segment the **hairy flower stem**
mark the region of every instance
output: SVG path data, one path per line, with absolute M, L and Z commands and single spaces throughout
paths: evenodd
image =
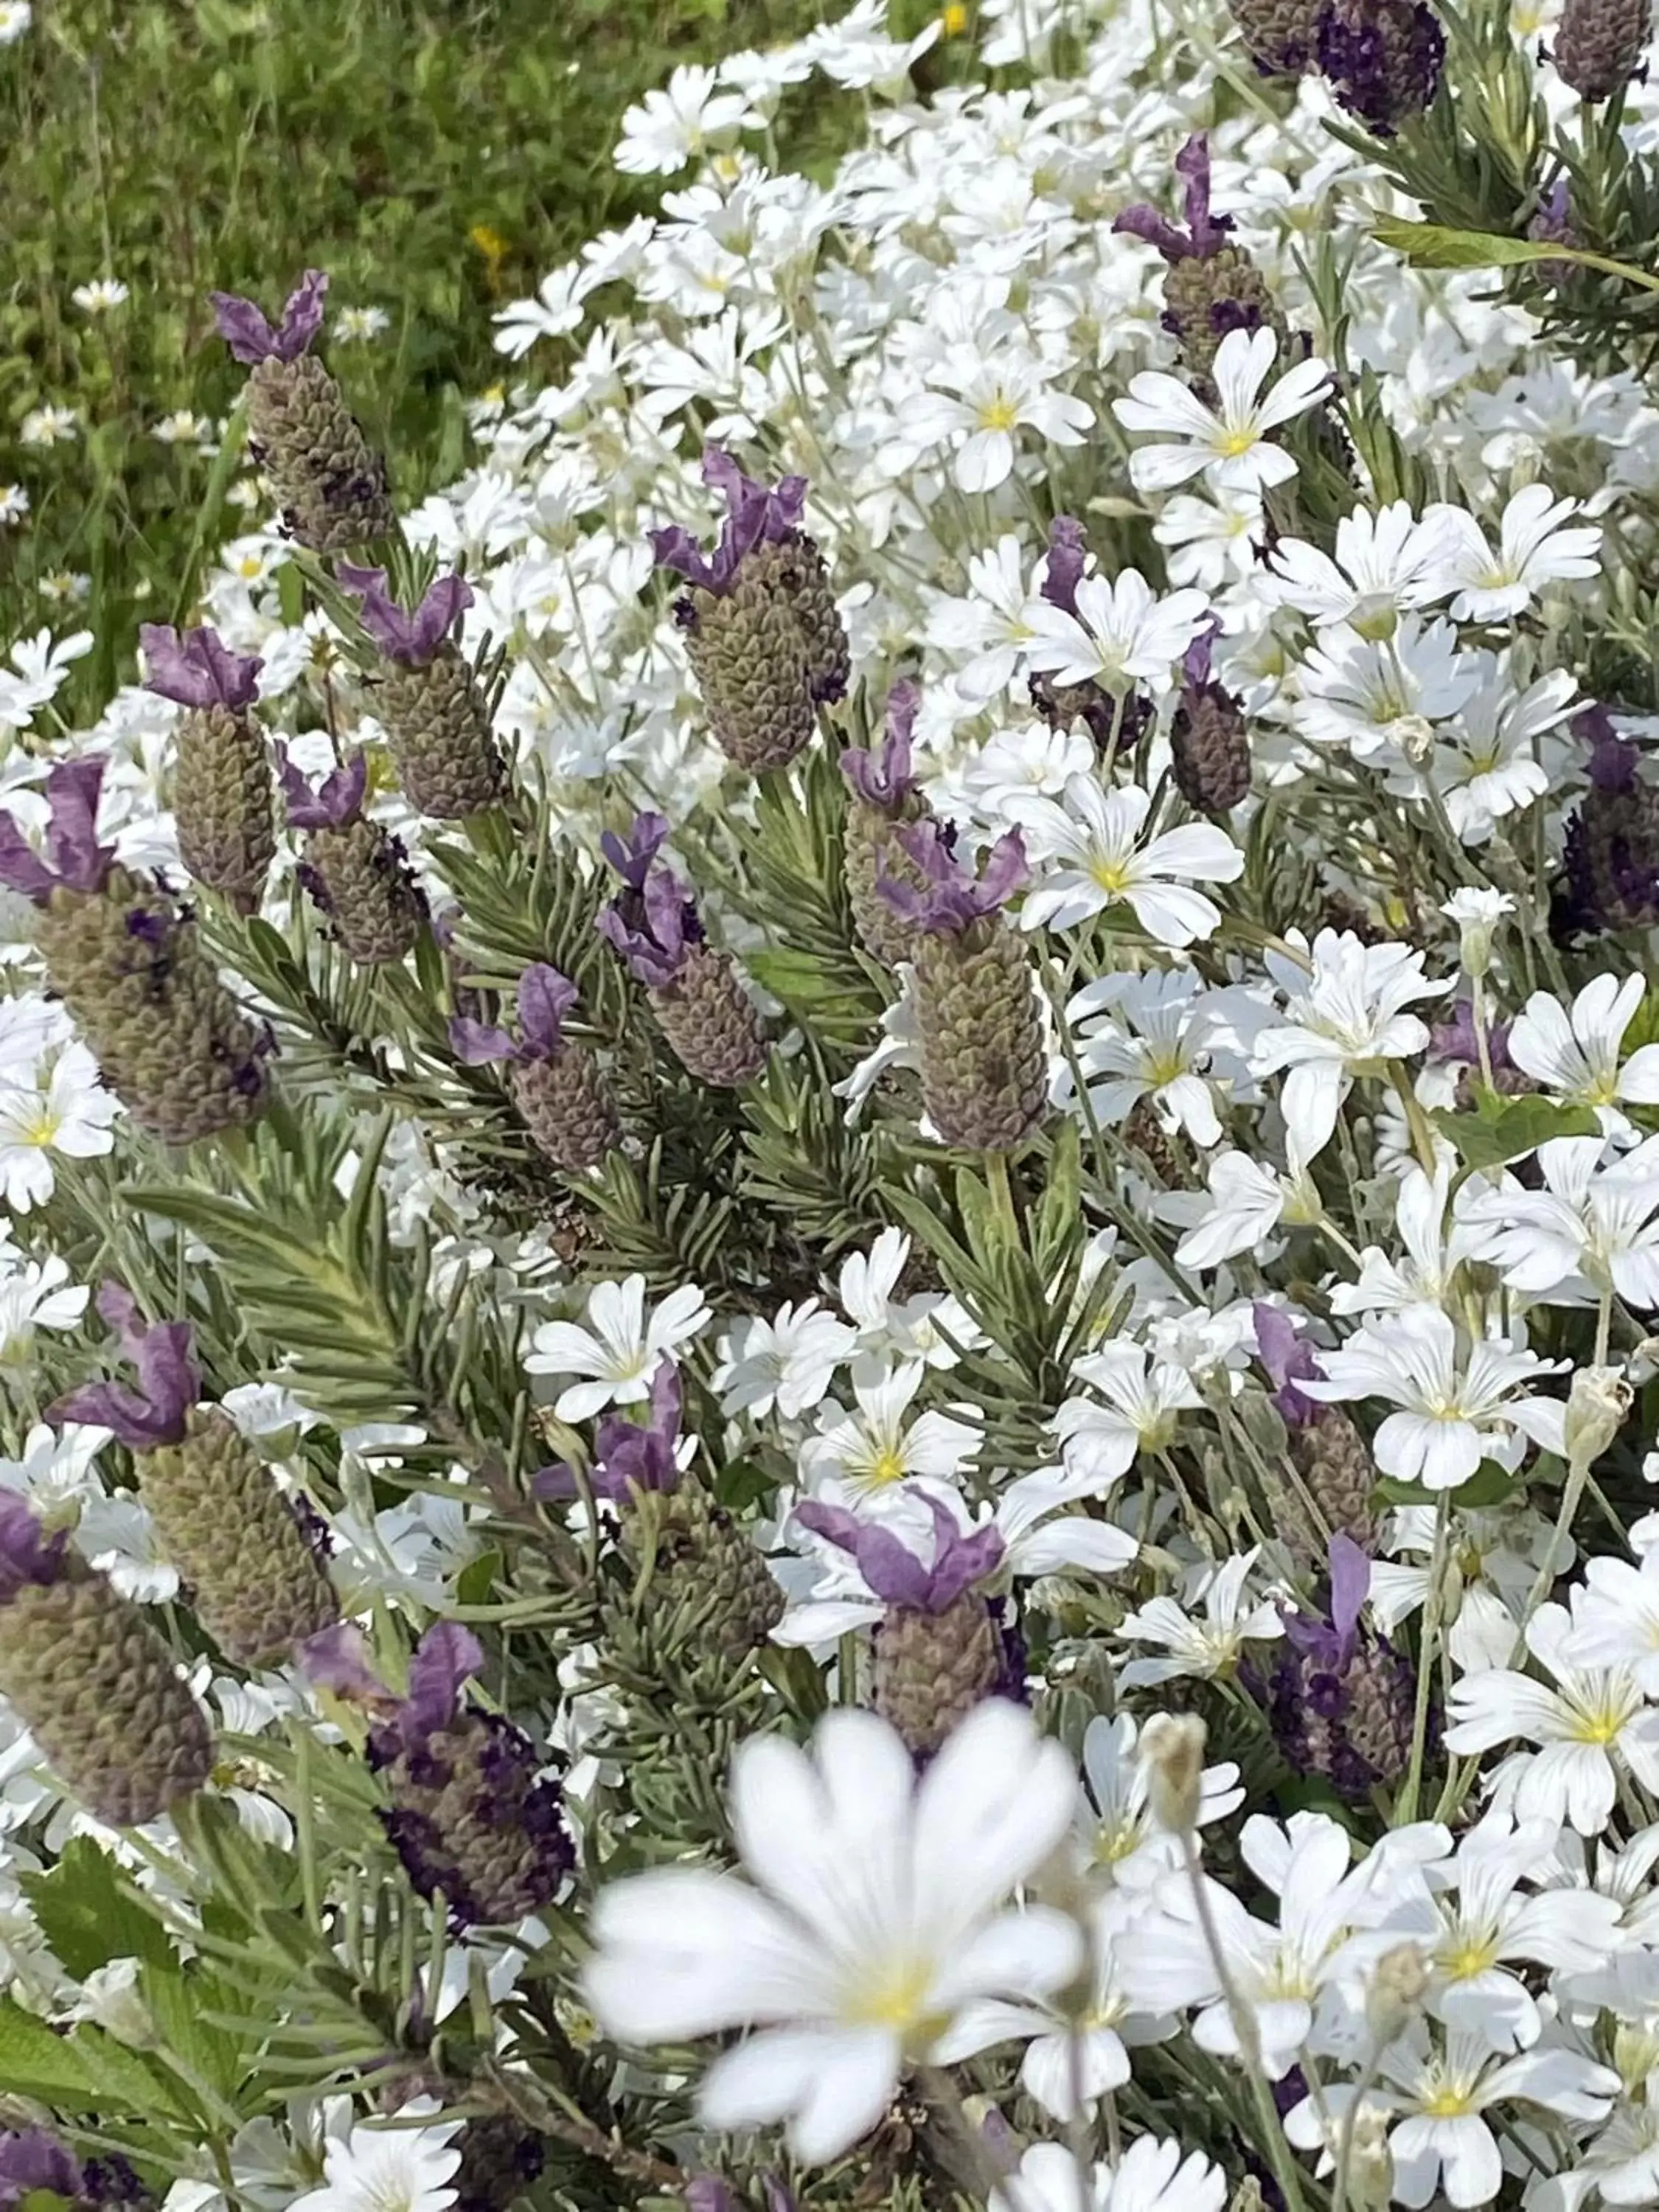
M 1352 2096 L 1343 2116 L 1334 2149 L 1335 2161 L 1329 2212 L 1345 2212 L 1357 2125 L 1365 2097 L 1377 2079 L 1382 2055 L 1382 2046 L 1374 2047 L 1354 2087 Z
M 1442 1621 L 1450 1532 L 1451 1492 L 1444 1490 L 1439 1494 L 1419 1653 L 1411 1752 L 1407 1777 L 1395 1803 L 1393 1825 L 1401 1826 L 1415 1820 L 1425 1757 L 1428 1719 L 1431 1704 L 1434 1657 Z
M 1196 1830 L 1189 1827 L 1180 1832 L 1182 1857 L 1200 1925 L 1232 2025 L 1261 2135 L 1261 2146 L 1268 2159 L 1289 2212 L 1306 2212 L 1299 2172 L 1286 2142 L 1264 2069 L 1260 2038 L 1255 2016 L 1240 1995 L 1227 1960 L 1205 1885 Z
M 1558 1565 L 1589 1480 L 1597 1453 L 1594 1449 L 1582 1449 L 1571 1457 L 1561 1502 L 1553 1528 L 1548 1548 L 1529 1590 L 1516 1632 L 1508 1662 L 1512 1665 L 1523 1646 L 1527 1629 L 1560 1570 Z M 1609 1345 L 1613 1295 L 1610 1286 L 1602 1291 L 1599 1306 L 1592 1367 L 1599 1370 L 1606 1366 Z

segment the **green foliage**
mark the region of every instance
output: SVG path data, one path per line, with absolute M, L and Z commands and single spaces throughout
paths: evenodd
M 1539 1096 L 1504 1098 L 1493 1092 L 1481 1093 L 1475 1112 L 1468 1114 L 1437 1109 L 1432 1118 L 1471 1170 L 1490 1169 L 1533 1152 L 1540 1144 L 1556 1138 L 1596 1134 L 1599 1125 L 1591 1108 L 1565 1105 Z

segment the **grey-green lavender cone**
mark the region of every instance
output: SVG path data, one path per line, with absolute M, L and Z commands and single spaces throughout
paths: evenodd
M 276 849 L 276 828 L 270 750 L 264 732 L 245 714 L 218 705 L 185 713 L 177 729 L 173 797 L 180 856 L 194 880 L 223 895 L 240 914 L 249 915 L 258 912 Z
M 381 722 L 404 795 L 416 811 L 436 820 L 461 819 L 498 805 L 506 790 L 506 770 L 493 733 L 488 703 L 471 667 L 452 644 L 445 643 L 422 665 L 402 665 L 392 659 L 384 661 L 373 680 L 373 704 Z
M 389 534 L 397 527 L 384 457 L 370 446 L 334 378 L 308 350 L 321 331 L 328 276 L 311 269 L 286 301 L 281 322 L 274 328 L 254 302 L 216 291 L 210 295 L 217 328 L 236 359 L 250 369 L 246 392 L 251 448 L 269 480 L 286 528 L 297 542 L 317 554 L 336 554 Z
M 680 1624 L 686 1646 L 702 1645 L 733 1664 L 763 1645 L 785 1610 L 784 1593 L 753 1542 L 692 1479 L 685 1477 L 673 1491 L 634 1498 L 623 1512 L 622 1539 L 625 1552 L 638 1558 L 648 1540 L 653 1550 L 653 1566 L 647 1597 L 654 1618 Z
M 738 1088 L 757 1078 L 765 1065 L 769 1051 L 760 1015 L 726 953 L 705 943 L 690 946 L 676 976 L 662 988 L 651 991 L 650 1003 L 664 1036 L 687 1073 L 717 1088 Z
M 67 1006 L 100 1065 L 101 1074 L 139 1124 L 167 1144 L 183 1146 L 255 1120 L 268 1102 L 270 1034 L 244 1017 L 201 946 L 194 920 L 167 894 L 118 868 L 112 868 L 101 891 L 90 894 L 60 886 L 40 915 L 36 935 L 53 989 Z
M 1184 227 L 1172 222 L 1149 204 L 1133 204 L 1115 219 L 1114 228 L 1139 237 L 1157 247 L 1165 262 L 1164 325 L 1176 339 L 1184 368 L 1200 392 L 1211 392 L 1210 373 L 1221 343 L 1231 331 L 1268 328 L 1282 343 L 1285 329 L 1264 278 L 1247 252 L 1232 240 L 1233 218 L 1212 212 L 1207 134 L 1193 134 L 1176 158 L 1175 168 L 1184 186 Z M 1284 58 L 1270 66 L 1300 71 L 1310 58 L 1319 8 L 1310 7 L 1306 22 L 1261 27 L 1261 34 L 1274 40 Z M 1269 66 L 1257 47 L 1258 66 Z
M 706 558 L 689 532 L 677 526 L 652 532 L 657 560 L 688 580 L 674 611 L 713 735 L 731 760 L 752 775 L 786 765 L 811 740 L 819 708 L 843 697 L 850 670 L 849 648 L 821 550 L 801 525 L 806 479 L 787 477 L 774 490 L 745 476 L 723 448 L 709 447 L 704 453 L 703 479 L 723 491 L 729 509 L 713 560 Z
M 179 1675 L 171 1652 L 137 1606 L 68 1548 L 64 1534 L 46 1539 L 26 1502 L 9 1492 L 0 1502 L 0 1696 L 9 1700 L 66 1787 L 95 1817 L 114 1826 L 138 1826 L 156 1819 L 206 1783 L 214 1762 L 213 1741 L 206 1719 Z
M 873 1705 L 917 1758 L 931 1757 L 971 1710 L 997 1689 L 1005 1668 L 1003 1644 L 985 1598 L 970 1588 L 941 1613 L 891 1605 L 873 1632 Z
M 536 1147 L 556 1166 L 566 1173 L 580 1173 L 599 1164 L 621 1141 L 621 1128 L 615 1104 L 593 1055 L 580 1043 L 568 1042 L 553 1058 L 525 1062 L 514 1069 L 508 1081 L 514 1103 Z
M 339 1600 L 300 1520 L 249 1443 L 220 1407 L 198 1405 L 190 1413 L 181 1439 L 137 1455 L 142 1496 L 152 1516 L 163 1553 L 188 1587 L 195 1612 L 228 1660 L 246 1668 L 275 1662 L 339 1619 Z
M 289 827 L 305 831 L 296 878 L 349 957 L 363 966 L 400 962 L 415 945 L 426 917 L 426 907 L 399 840 L 362 812 L 368 786 L 368 757 L 360 750 L 346 766 L 335 769 L 315 791 L 280 746 L 279 766 Z
M 1636 77 L 1651 34 L 1651 0 L 1566 0 L 1550 51 L 1557 74 L 1587 102 L 1595 103 L 1610 99 Z

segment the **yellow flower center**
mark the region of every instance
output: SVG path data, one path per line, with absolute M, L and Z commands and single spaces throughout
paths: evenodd
M 1122 896 L 1129 880 L 1129 867 L 1123 860 L 1100 856 L 1090 860 L 1088 870 L 1091 880 L 1101 889 L 1113 897 Z
M 1445 1955 L 1443 1961 L 1447 1975 L 1455 1979 L 1473 1978 L 1491 1969 L 1497 1962 L 1497 1945 L 1491 1938 L 1482 1942 L 1468 1936 L 1460 1946 Z
M 1018 422 L 1018 407 L 999 391 L 993 398 L 981 407 L 978 416 L 979 426 L 985 430 L 1006 432 L 1015 428 Z
M 958 0 L 951 0 L 942 12 L 940 21 L 943 34 L 949 39 L 963 35 L 968 26 L 969 15 L 967 8 Z
M 1425 2101 L 1422 2109 L 1425 2116 L 1437 2118 L 1464 2116 L 1473 2109 L 1468 2095 L 1449 2086 L 1437 2091 Z
M 878 1449 L 872 1459 L 864 1474 L 864 1482 L 868 1486 L 885 1486 L 902 1480 L 906 1472 L 902 1455 L 896 1446 L 887 1445 Z
M 40 1147 L 47 1147 L 54 1143 L 61 1127 L 61 1119 L 42 1103 L 32 1119 L 19 1127 L 18 1140 L 22 1143 Z
M 1217 450 L 1223 458 L 1236 458 L 1251 451 L 1259 441 L 1258 434 L 1253 425 L 1225 431 L 1218 443 Z
M 933 1969 L 929 1960 L 902 1957 L 874 1972 L 870 1978 L 849 1991 L 842 2014 L 849 2024 L 889 2027 L 908 2038 L 921 2032 L 919 2039 L 930 2040 L 943 2020 L 927 2012 L 926 2004 L 933 1978 Z

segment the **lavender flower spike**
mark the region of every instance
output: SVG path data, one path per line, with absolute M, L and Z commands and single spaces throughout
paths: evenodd
M 626 890 L 601 913 L 597 925 L 602 936 L 621 954 L 637 979 L 653 989 L 665 989 L 679 975 L 693 946 L 702 941 L 702 931 L 686 887 L 665 862 L 653 864 L 642 892 Z
M 279 744 L 276 750 L 289 828 L 312 830 L 343 826 L 361 814 L 368 781 L 368 757 L 360 750 L 347 765 L 335 768 L 315 791 L 291 759 L 286 746 Z
M 892 1530 L 819 1500 L 808 1499 L 797 1507 L 795 1518 L 805 1528 L 851 1554 L 871 1591 L 888 1604 L 934 1615 L 942 1614 L 976 1583 L 995 1571 L 1006 1551 L 1000 1533 L 989 1523 L 964 1536 L 949 1507 L 930 1496 L 926 1500 L 933 1525 L 933 1560 L 926 1566 Z
M 188 1323 L 143 1324 L 131 1295 L 118 1284 L 106 1281 L 99 1292 L 96 1309 L 106 1322 L 118 1330 L 123 1356 L 137 1369 L 137 1389 L 107 1382 L 85 1385 L 66 1395 L 47 1410 L 52 1420 L 107 1427 L 129 1449 L 142 1451 L 179 1442 L 185 1433 L 187 1415 L 199 1396 L 199 1376 L 191 1358 L 192 1330 Z
M 1275 1387 L 1273 1402 L 1288 1425 L 1300 1428 L 1317 1419 L 1321 1407 L 1294 1387 L 1298 1381 L 1322 1379 L 1323 1371 L 1313 1351 L 1286 1312 L 1265 1300 L 1257 1300 L 1252 1310 L 1258 1354 Z
M 1182 231 L 1148 204 L 1139 204 L 1123 210 L 1113 222 L 1114 232 L 1135 235 L 1155 246 L 1167 261 L 1212 257 L 1234 227 L 1232 217 L 1212 216 L 1210 206 L 1211 174 L 1206 132 L 1197 132 L 1190 136 L 1176 158 L 1175 168 L 1185 185 L 1186 231 Z
M 96 819 L 104 764 L 100 758 L 84 758 L 60 763 L 50 772 L 45 789 L 51 806 L 45 860 L 33 849 L 10 816 L 0 816 L 0 883 L 44 906 L 59 886 L 88 892 L 101 890 L 115 856 L 115 848 L 97 843 Z
M 139 636 L 148 666 L 144 689 L 195 710 L 222 706 L 234 711 L 249 705 L 257 696 L 257 680 L 264 663 L 259 657 L 238 655 L 224 645 L 216 630 L 207 625 L 181 633 L 169 625 L 142 624 Z
M 453 1018 L 448 1025 L 451 1045 L 463 1063 L 474 1066 L 501 1061 L 526 1062 L 551 1060 L 562 1047 L 562 1023 L 579 999 L 576 987 L 548 963 L 536 963 L 523 972 L 518 988 L 517 1002 L 520 1036 L 516 1042 L 507 1030 L 462 1015 Z
M 896 829 L 893 835 L 927 881 L 923 891 L 890 876 L 879 878 L 878 888 L 895 911 L 922 930 L 935 934 L 959 934 L 1005 903 L 1027 881 L 1029 872 L 1021 834 L 1011 830 L 990 848 L 982 875 L 977 880 L 962 871 L 938 823 L 924 821 Z
M 0 2212 L 8 2212 L 37 2192 L 46 2192 L 72 2202 L 82 2197 L 86 2181 L 79 2163 L 65 2146 L 46 2129 L 30 2128 L 0 2134 Z
M 913 773 L 912 732 L 921 702 L 921 687 L 912 679 L 902 679 L 892 685 L 886 702 L 884 737 L 879 751 L 871 752 L 857 747 L 846 748 L 839 762 L 847 783 L 866 805 L 895 814 L 916 785 Z
M 365 629 L 386 657 L 404 665 L 423 667 L 432 660 L 461 614 L 473 604 L 474 592 L 464 578 L 455 573 L 433 582 L 412 614 L 404 611 L 387 593 L 385 569 L 360 568 L 342 562 L 336 563 L 335 576 L 344 589 L 361 601 L 361 617 Z
M 238 295 L 216 291 L 209 295 L 218 332 L 227 341 L 235 359 L 250 368 L 270 358 L 289 363 L 306 353 L 321 328 L 329 278 L 325 271 L 307 269 L 299 287 L 287 298 L 280 326 L 275 330 L 256 304 Z

